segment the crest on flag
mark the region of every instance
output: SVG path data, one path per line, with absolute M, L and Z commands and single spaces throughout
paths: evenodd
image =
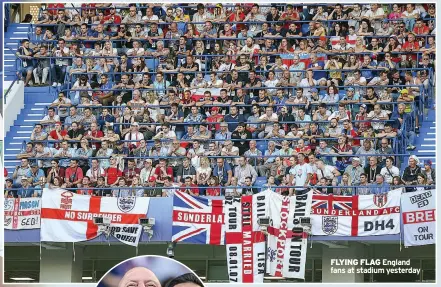
M 135 206 L 136 202 L 136 197 L 119 197 L 117 203 L 118 208 L 123 212 L 128 213 L 126 212 L 130 212 Z
M 334 234 L 337 231 L 338 227 L 338 217 L 336 216 L 323 216 L 322 219 L 322 229 L 325 234 L 330 235 Z
M 271 248 L 272 247 L 268 247 L 268 252 L 267 252 L 269 260 L 271 261 L 269 262 L 273 262 L 276 258 L 276 250 Z
M 61 193 L 60 206 L 61 210 L 62 209 L 70 210 L 72 207 L 72 197 L 75 195 L 71 192 L 69 191 L 65 191 Z
M 376 206 L 380 208 L 381 208 L 386 205 L 387 201 L 387 193 L 383 193 L 385 194 L 375 194 L 373 197 L 373 201 Z

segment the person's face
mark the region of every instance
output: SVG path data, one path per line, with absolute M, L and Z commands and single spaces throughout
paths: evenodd
M 251 186 L 251 181 L 248 177 L 246 180 L 245 178 L 245 185 L 247 186 Z
M 382 184 L 383 182 L 383 177 L 381 176 L 376 176 L 376 183 L 378 184 Z
M 82 184 L 86 186 L 89 185 L 90 181 L 89 182 L 89 178 L 85 177 L 83 177 L 82 182 Z
M 409 165 L 413 167 L 416 166 L 416 162 L 415 159 L 411 158 L 409 160 Z
M 413 34 L 409 34 L 408 37 L 409 42 L 413 42 L 415 40 L 415 36 Z
M 193 147 L 194 149 L 198 149 L 200 145 L 199 142 L 193 142 Z
M 271 107 L 267 107 L 269 108 L 266 108 L 266 115 L 268 116 L 272 116 L 273 112 L 272 108 Z
M 245 164 L 245 159 L 244 158 L 240 158 L 239 160 L 239 164 L 242 166 L 246 165 Z
M 367 178 L 366 177 L 365 175 L 361 175 L 360 178 L 360 182 L 362 183 L 366 183 Z
M 196 107 L 192 107 L 191 110 L 192 114 L 196 115 L 198 110 L 197 109 Z
M 71 168 L 75 168 L 77 165 L 78 164 L 74 161 L 70 161 L 70 166 Z

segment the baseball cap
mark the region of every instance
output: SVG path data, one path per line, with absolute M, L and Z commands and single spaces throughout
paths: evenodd
M 352 161 L 359 161 L 360 163 L 360 158 L 358 157 L 354 157 L 353 156 Z
M 359 106 L 362 107 L 365 109 L 367 108 L 366 104 L 362 104 L 362 105 Z
M 431 166 L 432 165 L 432 161 L 430 160 L 425 160 L 424 163 L 424 165 L 428 165 Z
M 309 91 L 314 92 L 318 92 L 317 88 L 313 88 Z
M 14 181 L 10 178 L 6 178 L 5 181 L 13 182 Z
M 223 125 L 223 127 L 227 127 L 228 125 L 229 124 L 225 122 L 221 122 L 220 124 L 221 128 Z
M 404 93 L 408 94 L 408 90 L 407 89 L 403 89 L 399 92 L 402 94 Z
M 213 107 L 209 110 L 214 111 L 219 111 L 219 108 L 217 107 Z
M 156 180 L 157 179 L 153 176 L 152 176 L 150 177 L 149 178 L 149 182 L 155 182 Z
M 350 91 L 354 91 L 354 88 L 352 87 L 350 87 L 346 90 Z
M 137 122 L 133 122 L 132 124 L 131 122 L 131 126 L 139 126 L 139 123 Z

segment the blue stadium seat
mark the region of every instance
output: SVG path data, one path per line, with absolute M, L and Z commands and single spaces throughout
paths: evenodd
M 267 149 L 268 146 L 267 141 L 257 141 L 257 146 L 256 144 L 257 149 L 261 151 L 262 153 L 263 154 L 264 154 L 266 149 Z
M 309 31 L 309 25 L 307 22 L 306 24 L 302 24 L 301 29 L 302 34 L 307 34 Z
M 159 60 L 155 59 L 146 59 L 146 65 L 149 70 L 149 71 L 153 71 L 156 70 L 156 69 L 159 65 Z
M 265 177 L 257 177 L 256 182 L 255 180 L 255 185 L 260 187 L 261 186 L 267 183 L 267 178 Z

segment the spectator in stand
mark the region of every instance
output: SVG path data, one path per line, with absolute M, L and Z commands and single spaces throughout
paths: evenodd
M 21 159 L 31 158 L 30 165 L 37 163 L 49 177 L 47 185 L 34 175 L 33 184 L 39 188 L 45 186 L 65 187 L 72 182 L 63 182 L 65 176 L 52 173 L 52 156 L 57 159 L 57 169 L 68 167 L 72 158 L 77 160 L 87 186 L 100 185 L 97 195 L 110 196 L 112 191 L 103 189 L 110 182 L 116 196 L 135 195 L 172 196 L 177 187 L 173 180 L 182 181 L 189 175 L 201 194 L 218 194 L 218 186 L 229 186 L 225 194 L 241 196 L 247 175 L 254 181 L 257 175 L 248 172 L 249 166 L 267 179 L 266 185 L 278 193 L 288 195 L 290 188 L 278 188 L 275 184 L 292 185 L 294 180 L 285 174 L 291 170 L 297 178 L 296 168 L 312 169 L 308 185 L 316 185 L 327 194 L 370 194 L 370 182 L 384 191 L 383 182 L 396 186 L 402 185 L 393 179 L 400 159 L 391 155 L 415 150 L 416 135 L 419 131 L 418 112 L 420 99 L 430 106 L 435 76 L 435 5 L 393 4 L 388 12 L 381 4 L 368 4 L 296 7 L 289 4 L 261 7 L 257 4 L 237 4 L 229 10 L 218 4 L 213 8 L 200 4 L 193 11 L 178 4 L 173 7 L 138 7 L 133 3 L 127 8 L 110 4 L 83 4 L 79 13 L 60 4 L 49 5 L 55 9 L 42 12 L 36 26 L 20 44 L 17 54 L 21 63 L 18 73 L 27 85 L 51 84 L 56 87 L 67 86 L 48 108 L 47 115 L 35 127 L 30 137 L 31 142 L 16 158 Z M 422 177 L 413 171 L 403 174 L 404 181 L 431 184 L 436 180 L 430 164 L 421 169 Z M 48 138 L 56 142 L 53 149 L 37 142 Z M 367 157 L 375 160 L 375 173 L 370 174 Z M 159 161 L 169 157 L 163 174 Z M 122 172 L 133 168 L 138 172 L 127 177 Z M 260 191 L 247 186 L 244 195 Z M 139 184 L 151 186 L 151 191 L 141 191 Z M 100 172 L 92 177 L 86 173 L 93 168 Z M 249 163 L 240 164 L 242 154 L 247 156 Z M 344 188 L 349 183 L 360 186 L 355 189 Z M 201 170 L 206 172 L 202 181 L 198 176 Z M 14 182 L 20 184 L 16 170 Z M 241 169 L 247 170 L 246 175 L 238 174 Z M 105 177 L 98 183 L 103 169 Z M 264 138 L 275 141 L 255 141 Z M 47 56 L 55 57 L 53 64 Z M 335 169 L 344 177 L 336 176 Z
M 76 188 L 81 186 L 81 184 L 83 177 L 83 173 L 82 169 L 78 166 L 78 160 L 74 159 L 70 159 L 70 166 L 66 169 L 64 182 L 65 182 L 67 187 L 70 188 Z
M 197 184 L 192 183 L 192 178 L 188 176 L 184 180 L 184 182 L 180 188 L 181 192 L 188 193 L 186 194 L 192 195 L 199 196 L 199 189 Z
M 419 164 L 420 162 L 417 156 L 413 155 L 411 155 L 408 161 L 408 165 L 404 170 L 402 177 L 403 182 L 407 185 L 416 185 L 417 183 L 417 175 L 423 172 Z M 410 187 L 406 187 L 406 191 L 409 192 L 414 190 Z
M 435 183 L 436 175 L 435 170 L 436 169 L 432 168 L 432 161 L 430 160 L 425 160 L 424 163 L 424 170 L 422 170 L 422 173 L 425 175 L 426 179 L 428 185 L 434 185 Z

